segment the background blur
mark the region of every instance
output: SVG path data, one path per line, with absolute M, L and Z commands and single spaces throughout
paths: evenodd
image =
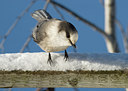
M 0 27 L 0 45 L 4 38 L 7 40 L 5 40 L 4 44 L 0 46 L 0 53 L 18 53 L 23 48 L 24 44 L 31 34 L 33 29 L 37 23 L 37 21 L 31 17 L 31 13 L 39 9 L 43 9 L 44 6 L 46 2 L 45 0 L 36 0 L 36 1 L 31 7 L 28 12 L 26 12 L 24 16 L 20 17 L 18 17 L 28 6 L 31 2 L 33 0 L 0 0 Z M 79 39 L 77 43 L 77 52 L 80 53 L 107 53 L 107 50 L 105 42 L 103 36 L 91 28 L 90 26 L 86 25 L 80 21 L 73 17 L 65 11 L 59 8 L 58 9 L 62 14 L 63 15 L 65 20 L 72 23 L 76 28 L 78 31 L 79 35 Z M 62 4 L 73 11 L 94 24 L 103 29 L 104 29 L 104 8 L 100 1 L 102 0 L 54 0 Z M 116 17 L 120 22 L 125 30 L 127 30 L 128 24 L 128 11 L 127 13 L 128 5 L 128 0 L 116 0 Z M 31 40 L 24 50 L 24 52 L 41 52 L 44 50 L 41 50 L 37 44 L 31 38 Z M 120 49 L 123 54 L 124 52 L 124 47 L 120 30 L 119 29 L 117 25 L 116 28 L 116 32 Z M 51 4 L 49 4 L 47 10 L 52 16 L 52 17 L 60 19 L 62 18 L 60 16 Z M 103 89 L 85 88 L 87 89 L 81 88 L 80 91 L 123 91 L 126 89 Z M 14 23 L 19 18 L 21 19 L 8 36 L 5 37 L 6 32 L 7 33 L 9 29 Z M 35 88 L 26 88 L 20 89 L 22 88 L 18 88 L 16 89 L 11 89 L 11 91 L 34 91 L 37 89 Z M 74 89 L 71 89 L 57 88 L 56 91 L 74 91 Z M 70 47 L 69 49 L 68 47 L 68 52 L 74 52 L 72 47 Z M 8 89 L 0 89 L 0 91 L 8 91 Z

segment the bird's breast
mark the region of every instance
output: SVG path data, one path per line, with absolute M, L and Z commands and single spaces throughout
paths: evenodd
M 70 44 L 67 40 L 63 40 L 63 39 L 56 36 L 57 37 L 53 37 L 47 38 L 41 42 L 40 41 L 39 45 L 44 51 L 49 52 L 53 52 L 62 51 L 66 49 L 70 46 Z

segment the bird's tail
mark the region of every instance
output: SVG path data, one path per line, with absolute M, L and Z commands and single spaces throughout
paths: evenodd
M 32 12 L 32 17 L 38 21 L 40 22 L 41 21 L 48 20 L 46 19 L 51 19 L 52 18 L 50 14 L 44 10 L 36 10 L 33 14 Z

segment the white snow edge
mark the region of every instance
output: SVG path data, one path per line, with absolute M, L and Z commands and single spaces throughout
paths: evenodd
M 108 71 L 117 70 L 121 70 L 128 69 L 128 54 L 114 53 L 100 54 L 92 53 L 94 54 L 90 54 L 84 53 L 86 54 L 74 53 L 69 53 L 69 57 L 68 61 L 65 61 L 64 58 L 64 54 L 60 53 L 51 53 L 53 61 L 53 65 L 51 66 L 47 63 L 48 55 L 48 53 L 41 52 L 39 53 L 16 53 L 0 54 L 0 70 L 9 71 L 15 70 L 32 71 L 36 71 L 40 70 L 47 71 L 47 70 L 54 71 L 60 71 L 73 70 L 71 71 L 77 70 L 81 70 L 88 71 L 92 70 L 96 71 L 103 70 Z

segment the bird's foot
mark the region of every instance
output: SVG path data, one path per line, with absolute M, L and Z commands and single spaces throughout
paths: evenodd
M 53 62 L 52 59 L 48 59 L 47 63 L 51 64 L 49 65 L 51 66 Z
M 51 54 L 49 52 L 49 55 L 47 63 L 51 64 L 49 65 L 51 66 L 53 62 L 51 58 Z
M 65 49 L 65 53 L 64 58 L 66 62 L 68 59 L 68 54 L 66 50 Z

